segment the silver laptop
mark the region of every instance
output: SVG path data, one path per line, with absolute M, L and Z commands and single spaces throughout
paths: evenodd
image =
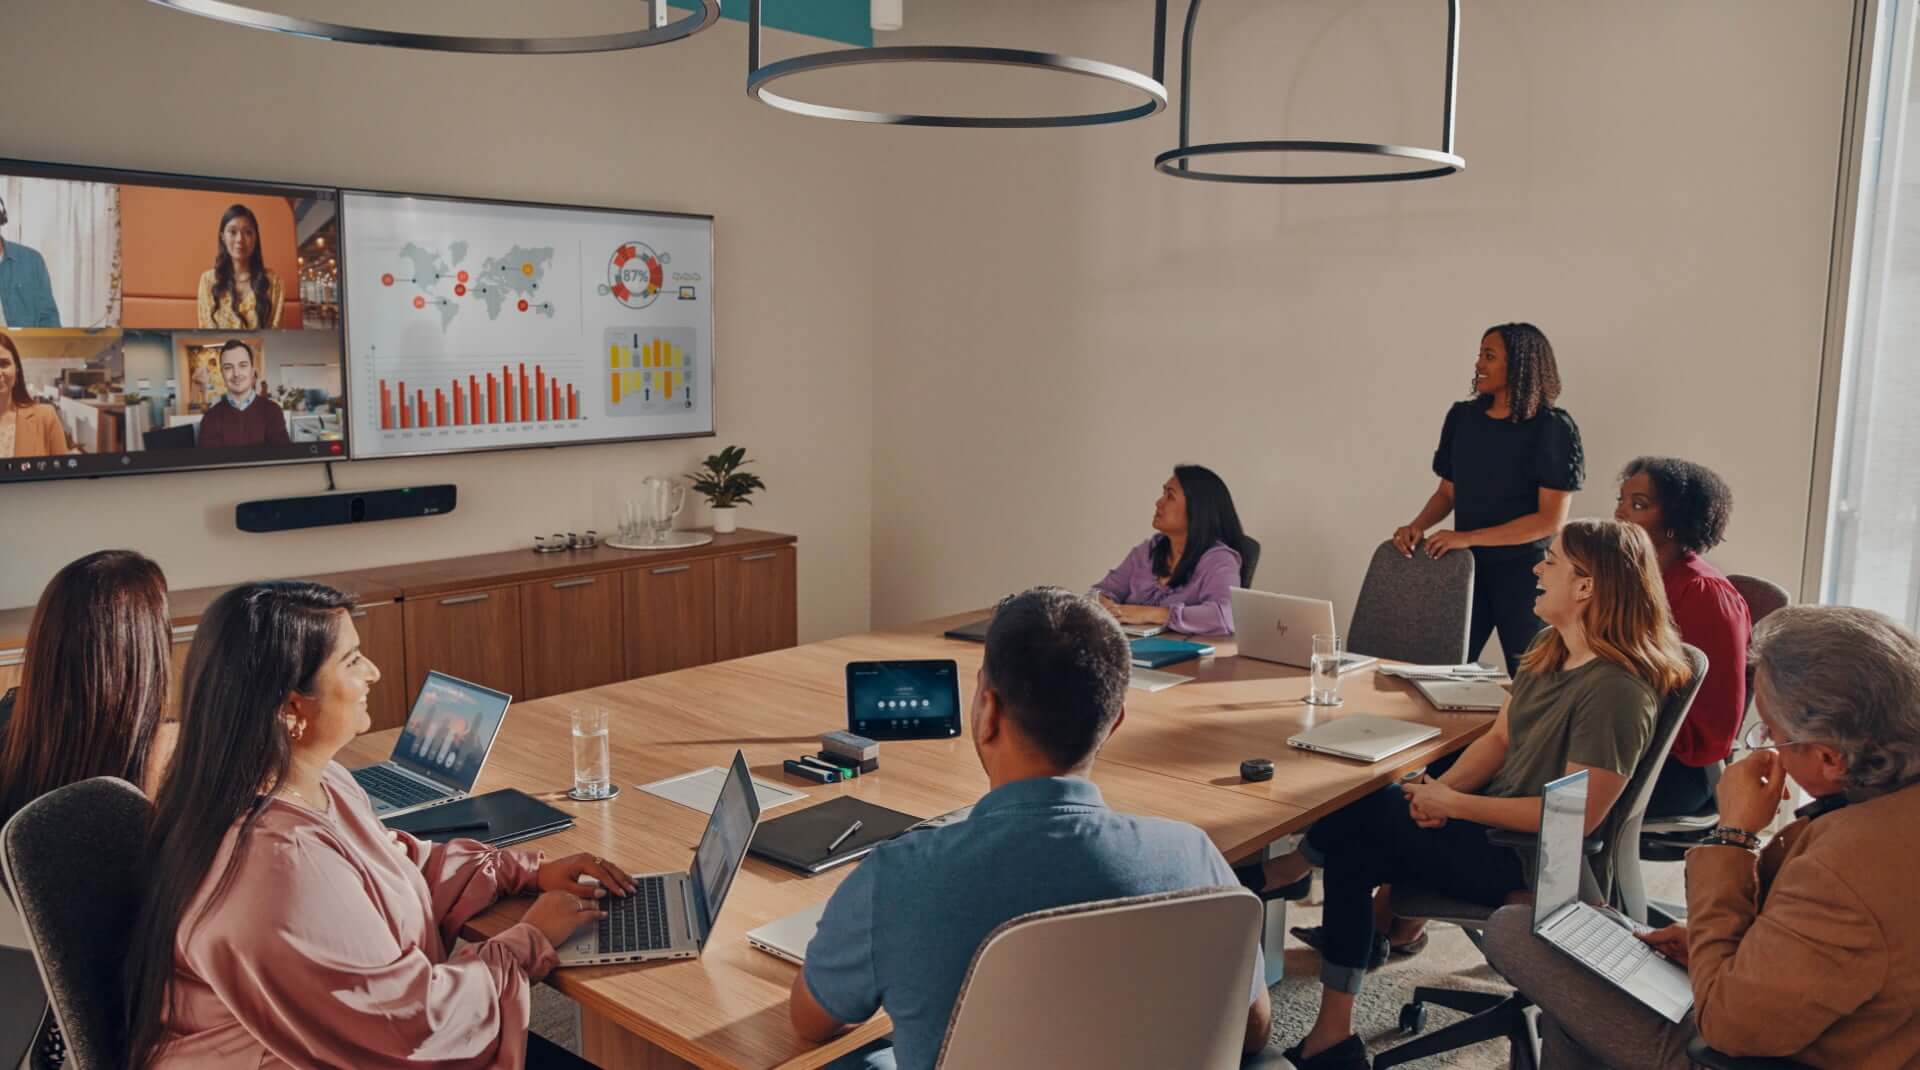
M 1338 634 L 1331 601 L 1306 598 L 1234 587 L 1229 590 L 1239 655 L 1310 669 L 1314 634 Z M 1342 674 L 1374 664 L 1378 658 L 1343 652 L 1339 670 Z
M 1543 810 L 1537 846 L 1537 872 L 1533 932 L 1671 1022 L 1679 1023 L 1693 1003 L 1693 993 L 1685 970 L 1658 954 L 1634 934 L 1647 929 L 1610 909 L 1597 908 L 1579 900 L 1589 774 L 1584 770 L 1548 783 L 1543 790 Z
M 1437 709 L 1449 711 L 1482 711 L 1497 712 L 1503 707 L 1509 695 L 1502 683 L 1495 680 L 1447 680 L 1413 679 L 1409 680 L 1426 700 Z
M 743 754 L 737 750 L 727 777 L 695 853 L 691 871 L 633 876 L 635 890 L 625 897 L 607 895 L 600 903 L 607 916 L 576 934 L 557 953 L 562 967 L 697 958 L 711 936 L 720 908 L 742 864 L 762 813 Z
M 351 771 L 372 802 L 377 816 L 386 818 L 466 798 L 483 769 L 512 699 L 510 695 L 438 672 L 428 672 L 389 761 Z
M 1289 738 L 1287 742 L 1291 747 L 1367 762 L 1376 762 L 1439 735 L 1440 728 L 1370 714 L 1356 713 L 1323 723 Z
M 765 925 L 749 931 L 747 937 L 750 946 L 797 965 L 804 964 L 805 951 L 816 930 L 827 904 L 823 902 Z

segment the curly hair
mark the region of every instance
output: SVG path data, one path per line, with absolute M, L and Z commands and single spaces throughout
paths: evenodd
M 1561 392 L 1562 386 L 1552 346 L 1542 331 L 1535 325 L 1523 322 L 1495 325 L 1483 332 L 1482 338 L 1498 333 L 1501 337 L 1507 353 L 1507 377 L 1511 411 L 1510 420 L 1517 423 L 1530 420 L 1555 403 Z M 1475 393 L 1475 399 L 1484 408 L 1492 405 L 1492 397 Z
M 1622 482 L 1638 474 L 1646 474 L 1653 486 L 1671 539 L 1683 549 L 1698 554 L 1704 554 L 1723 542 L 1732 511 L 1733 497 L 1729 486 L 1717 473 L 1702 465 L 1673 457 L 1641 456 L 1628 463 L 1619 475 Z

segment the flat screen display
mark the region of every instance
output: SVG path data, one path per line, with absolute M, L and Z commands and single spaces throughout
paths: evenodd
M 339 279 L 338 195 L 334 190 L 0 160 L 0 443 L 0 482 L 339 459 L 349 455 Z
M 356 459 L 713 434 L 713 225 L 710 217 L 448 199 L 349 191 L 341 194 L 347 294 L 352 313 L 347 330 L 353 453 Z
M 877 740 L 951 738 L 961 734 L 957 666 L 953 660 L 914 660 L 904 661 L 850 662 L 846 670 L 849 730 L 854 734 Z

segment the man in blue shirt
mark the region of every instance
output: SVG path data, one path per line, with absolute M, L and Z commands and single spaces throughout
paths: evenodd
M 50 278 L 44 259 L 38 251 L 17 242 L 9 243 L 0 238 L 0 326 L 16 328 L 57 327 L 61 325 Z M 7 222 L 6 205 L 0 200 L 0 226 Z
M 893 1020 L 892 1049 L 861 1052 L 864 1066 L 931 1070 L 966 973 L 976 951 L 999 924 L 1029 912 L 1096 900 L 1238 883 L 1229 865 L 1200 829 L 1184 823 L 1110 811 L 1089 776 L 1098 750 L 1121 723 L 1130 667 L 1130 647 L 1113 617 L 1091 600 L 1055 587 L 1028 591 L 1005 602 L 992 619 L 970 716 L 972 742 L 992 785 L 964 821 L 908 834 L 873 851 L 836 891 L 825 910 L 790 995 L 790 1016 L 801 1037 L 821 1042 L 884 1007 Z M 1250 987 L 1245 1050 L 1265 1048 L 1272 1021 L 1263 963 L 1256 953 Z

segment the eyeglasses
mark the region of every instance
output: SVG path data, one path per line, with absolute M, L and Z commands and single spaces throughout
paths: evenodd
M 1768 750 L 1777 750 L 1797 745 L 1826 743 L 1826 741 L 1810 739 L 1774 740 L 1769 727 L 1762 721 L 1758 721 L 1745 733 L 1742 742 L 1749 751 Z

